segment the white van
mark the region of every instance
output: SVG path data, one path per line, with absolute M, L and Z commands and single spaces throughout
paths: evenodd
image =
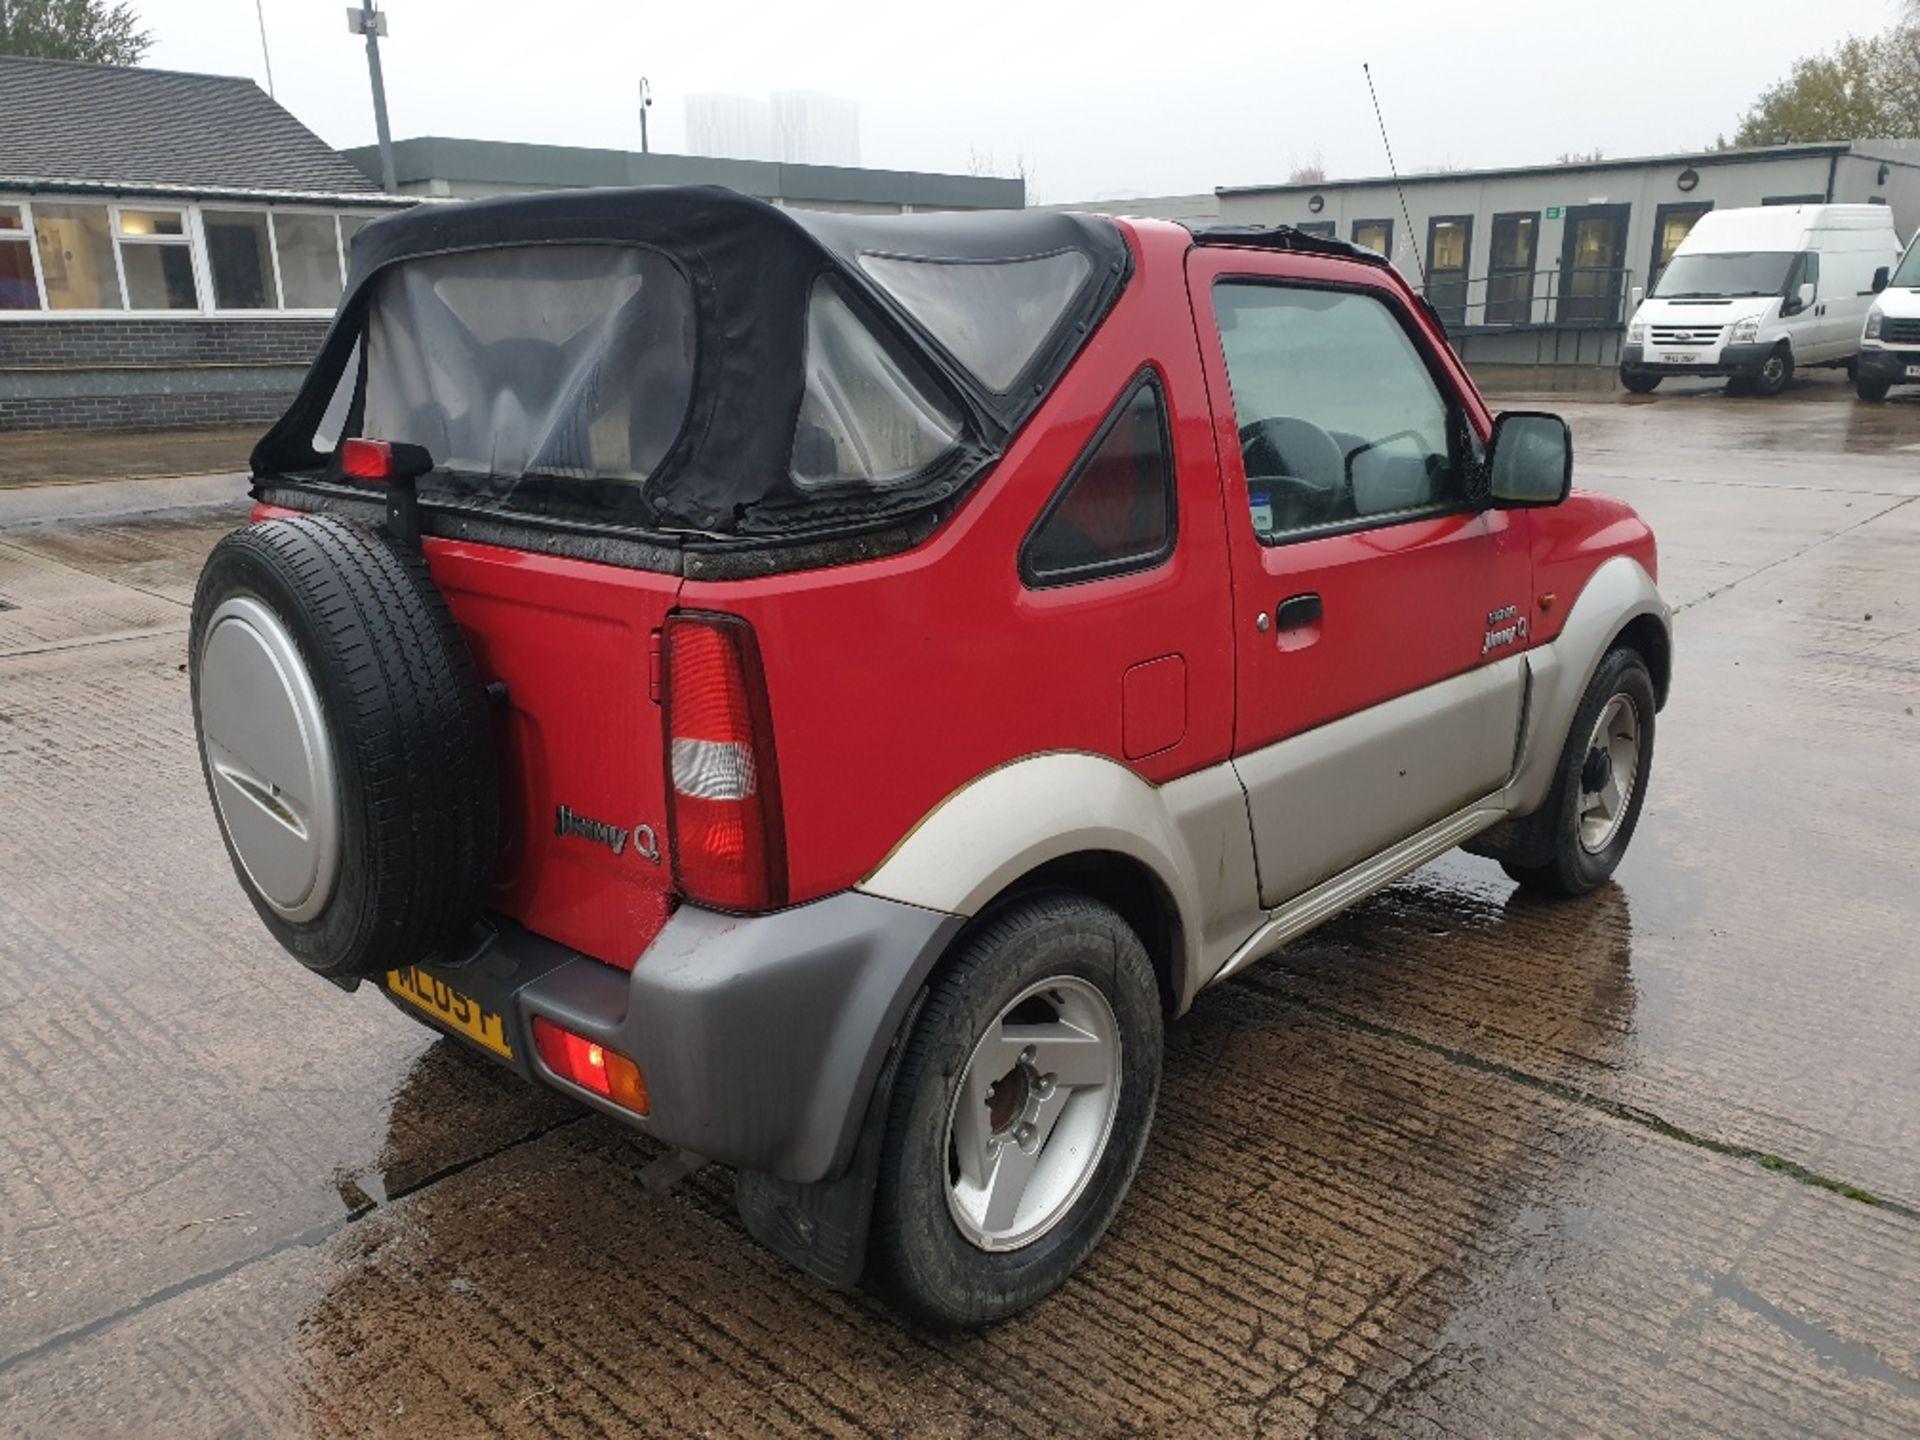
M 1797 367 L 1853 365 L 1876 284 L 1884 286 L 1900 249 L 1889 208 L 1875 205 L 1808 204 L 1711 211 L 1701 216 L 1643 301 L 1638 290 L 1619 365 L 1622 384 L 1635 393 L 1651 393 L 1665 376 L 1727 376 L 1732 389 L 1773 395 L 1785 387 Z
M 1867 313 L 1861 337 L 1860 354 L 1856 369 L 1856 391 L 1862 400 L 1883 401 L 1892 385 L 1920 384 L 1920 233 L 1916 235 L 1888 283 L 1876 283 L 1877 296 Z

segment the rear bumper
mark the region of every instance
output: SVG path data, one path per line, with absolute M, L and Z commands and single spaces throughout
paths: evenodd
M 1920 383 L 1907 377 L 1906 370 L 1909 365 L 1920 365 L 1920 349 L 1887 349 L 1883 347 L 1867 346 L 1860 350 L 1856 364 L 1856 376 L 1862 380 L 1892 384 Z
M 1768 343 L 1727 344 L 1697 364 L 1680 365 L 1650 362 L 1645 359 L 1646 347 L 1642 345 L 1627 345 L 1622 348 L 1620 362 L 1621 373 L 1667 376 L 1742 377 L 1757 375 L 1767 356 L 1777 347 Z
M 501 920 L 487 946 L 457 966 L 423 965 L 418 968 L 504 1016 L 515 1057 L 509 1064 L 527 1078 L 565 1092 L 644 1133 L 719 1162 L 804 1184 L 837 1175 L 849 1161 L 872 1087 L 915 994 L 963 919 L 851 891 L 772 915 L 738 918 L 683 905 L 628 974 Z M 536 1014 L 632 1058 L 645 1076 L 651 1110 L 641 1117 L 554 1075 L 541 1063 L 532 1041 L 531 1020 Z

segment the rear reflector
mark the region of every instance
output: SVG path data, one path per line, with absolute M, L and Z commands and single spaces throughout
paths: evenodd
M 689 900 L 721 910 L 752 912 L 774 909 L 786 902 L 784 837 L 764 676 L 752 627 L 738 617 L 688 612 L 670 617 L 664 628 L 664 693 L 671 849 L 676 886 Z
M 531 1022 L 536 1048 L 544 1064 L 555 1074 L 642 1116 L 649 1113 L 650 1103 L 643 1075 L 631 1059 L 536 1015 Z

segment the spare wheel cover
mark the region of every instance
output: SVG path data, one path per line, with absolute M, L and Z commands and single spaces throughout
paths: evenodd
M 222 826 L 257 893 L 274 911 L 292 923 L 310 920 L 324 909 L 339 878 L 342 857 L 339 790 L 327 724 L 314 686 L 292 636 L 271 609 L 251 596 L 235 595 L 221 602 L 208 625 L 200 659 L 200 715 L 207 770 Z

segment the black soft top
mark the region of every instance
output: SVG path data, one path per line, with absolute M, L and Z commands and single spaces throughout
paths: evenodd
M 1062 372 L 1122 288 L 1130 269 L 1130 249 L 1113 221 L 1045 210 L 860 216 L 786 210 L 716 186 L 564 191 L 451 204 L 425 204 L 371 223 L 356 234 L 343 301 L 317 358 L 286 414 L 257 444 L 251 460 L 256 478 L 336 471 L 314 440 L 351 355 L 359 354 L 364 389 L 367 318 L 384 275 L 423 257 L 549 245 L 632 245 L 663 254 L 685 276 L 692 294 L 692 376 L 684 423 L 645 481 L 577 473 L 521 476 L 489 491 L 488 476 L 434 477 L 465 498 L 490 496 L 503 507 L 575 520 L 720 535 L 796 534 L 885 521 L 947 501 L 990 465 Z M 935 379 L 962 423 L 959 438 L 921 472 L 880 485 L 802 486 L 794 481 L 795 432 L 805 386 L 809 297 L 821 276 L 830 275 L 862 323 L 908 351 Z M 1067 253 L 1085 257 L 1071 300 L 1016 375 L 994 390 L 861 266 L 863 255 L 961 264 L 1024 260 Z M 342 434 L 359 434 L 366 396 L 355 395 Z

